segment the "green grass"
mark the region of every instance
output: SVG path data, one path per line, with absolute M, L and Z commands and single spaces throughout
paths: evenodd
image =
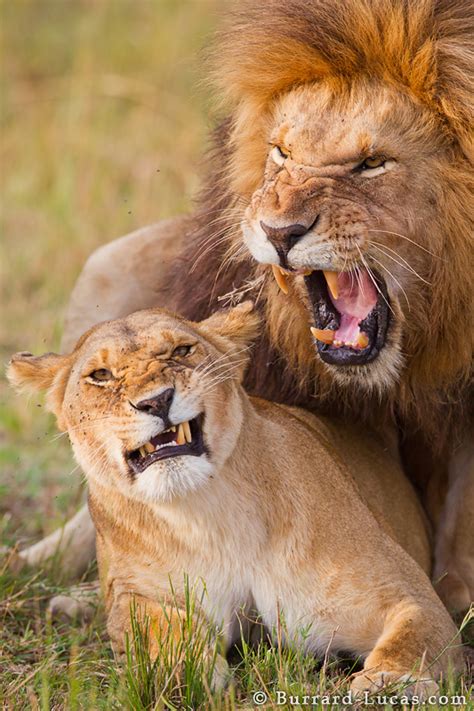
M 207 93 L 202 84 L 200 52 L 213 28 L 218 0 L 0 0 L 1 61 L 0 160 L 0 356 L 2 364 L 17 350 L 45 351 L 58 348 L 66 301 L 87 254 L 99 245 L 150 222 L 188 210 L 199 183 L 200 161 L 209 131 Z M 313 659 L 278 644 L 251 649 L 245 645 L 232 659 L 233 682 L 224 693 L 211 693 L 194 665 L 199 661 L 188 659 L 187 686 L 170 677 L 167 666 L 154 667 L 137 632 L 131 642 L 134 652 L 123 665 L 113 659 L 100 610 L 91 625 L 53 625 L 47 615 L 47 601 L 64 587 L 55 569 L 14 575 L 0 565 L 0 707 L 8 709 L 110 709 L 178 708 L 227 709 L 251 707 L 252 692 L 261 689 L 272 695 L 277 688 L 296 694 L 346 690 L 348 671 L 331 662 L 318 670 Z M 42 399 L 15 397 L 2 377 L 0 381 L 0 528 L 2 544 L 25 544 L 55 529 L 77 509 L 82 497 L 81 483 L 65 437 L 57 438 L 53 419 L 44 412 Z M 466 693 L 465 679 L 450 681 L 450 692 Z

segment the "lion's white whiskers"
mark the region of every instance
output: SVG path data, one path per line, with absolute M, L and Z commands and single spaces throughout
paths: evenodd
M 375 248 L 384 253 L 387 257 L 391 259 L 395 262 L 400 266 L 415 275 L 419 279 L 428 285 L 431 285 L 431 283 L 422 277 L 399 253 L 383 244 L 373 241 L 371 243 Z M 387 254 L 385 250 L 387 250 L 392 253 L 396 255 L 403 263 L 398 262 L 394 257 Z

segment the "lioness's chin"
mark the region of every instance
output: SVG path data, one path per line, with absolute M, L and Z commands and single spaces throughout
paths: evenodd
M 183 456 L 157 461 L 149 466 L 135 478 L 131 484 L 134 496 L 153 503 L 170 503 L 174 498 L 182 497 L 194 492 L 207 483 L 215 470 L 206 453 L 199 456 Z

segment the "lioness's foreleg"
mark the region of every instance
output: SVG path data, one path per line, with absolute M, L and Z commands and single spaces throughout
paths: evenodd
M 165 279 L 170 262 L 176 257 L 187 229 L 189 217 L 178 217 L 149 226 L 105 245 L 94 252 L 88 259 L 72 293 L 66 317 L 62 345 L 62 352 L 71 351 L 82 334 L 94 325 L 104 320 L 118 318 L 134 311 L 158 305 L 173 308 L 172 303 L 164 303 L 159 294 L 160 286 Z M 63 557 L 63 570 L 72 578 L 77 578 L 83 573 L 94 558 L 94 527 L 85 505 L 65 526 L 32 546 L 19 553 L 19 561 L 36 567 L 59 552 Z
M 107 615 L 107 628 L 114 652 L 122 656 L 126 649 L 126 639 L 128 635 L 131 650 L 136 653 L 136 648 L 141 642 L 133 638 L 132 618 L 141 630 L 141 639 L 147 642 L 149 654 L 152 660 L 159 658 L 161 663 L 166 663 L 178 673 L 184 661 L 184 654 L 194 636 L 197 641 L 203 631 L 187 621 L 184 600 L 181 606 L 176 606 L 175 601 L 170 605 L 166 600 L 156 601 L 134 593 L 121 593 L 113 602 Z M 198 644 L 196 648 L 197 662 L 201 661 L 203 674 L 211 672 L 211 684 L 213 688 L 223 688 L 228 674 L 228 666 L 224 656 L 216 652 L 210 637 L 202 644 Z
M 62 569 L 70 578 L 78 577 L 83 573 L 94 558 L 95 550 L 95 530 L 86 505 L 83 506 L 62 528 L 58 529 L 40 541 L 17 554 L 17 560 L 27 566 L 36 567 L 57 555 L 61 556 Z
M 421 605 L 412 598 L 408 598 L 396 604 L 387 614 L 383 630 L 373 649 L 366 658 L 363 670 L 356 675 L 351 686 L 352 690 L 357 693 L 365 691 L 372 693 L 392 684 L 402 685 L 407 695 L 418 694 L 425 697 L 436 693 L 437 685 L 434 680 L 441 672 L 450 668 L 459 669 L 462 663 L 462 656 L 459 650 L 460 641 L 456 637 L 456 629 L 444 612 L 432 608 L 429 604 Z M 447 636 L 451 628 L 453 633 L 451 637 Z

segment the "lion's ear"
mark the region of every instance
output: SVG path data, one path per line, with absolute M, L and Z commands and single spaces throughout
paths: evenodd
M 255 304 L 251 301 L 246 301 L 234 307 L 221 310 L 214 313 L 210 317 L 199 324 L 200 328 L 211 335 L 216 335 L 227 339 L 239 347 L 244 347 L 250 345 L 257 337 L 261 320 L 255 309 Z
M 48 353 L 41 356 L 36 356 L 27 352 L 21 352 L 13 355 L 7 369 L 7 377 L 10 382 L 17 390 L 29 392 L 43 390 L 47 390 L 51 387 L 58 372 L 65 363 L 67 357 L 52 353 Z

